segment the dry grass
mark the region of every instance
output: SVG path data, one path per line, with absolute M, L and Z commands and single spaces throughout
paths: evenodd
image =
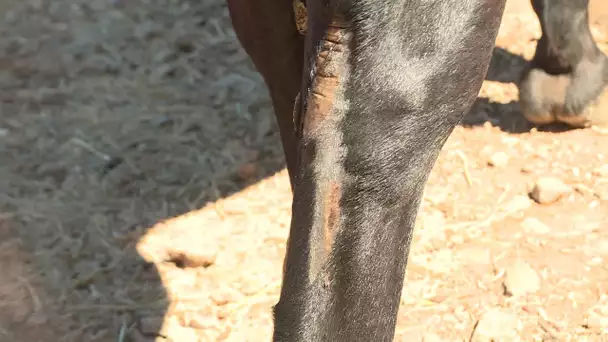
M 291 201 L 277 132 L 265 88 L 233 35 L 224 1 L 152 0 L 26 0 L 0 3 L 0 111 L 0 315 L 0 341 L 147 341 L 158 333 L 173 341 L 266 341 L 271 330 L 270 308 L 277 300 Z M 447 143 L 432 174 L 423 201 L 399 317 L 398 339 L 416 338 L 421 323 L 446 340 L 466 339 L 479 316 L 492 306 L 515 310 L 522 319 L 522 336 L 574 340 L 603 333 L 608 315 L 604 284 L 608 276 L 604 263 L 608 237 L 602 227 L 606 225 L 608 182 L 594 171 L 606 162 L 606 136 L 600 129 L 561 133 L 529 132 L 517 112 L 515 87 L 506 80 L 522 66 L 513 53 L 529 58 L 535 45 L 528 39 L 539 34 L 532 12 L 518 12 L 512 7 L 497 40 L 507 51 L 496 56 L 498 81 L 486 81 L 478 106 L 465 121 L 470 128 L 459 127 Z M 506 266 L 522 257 L 540 273 L 544 284 L 539 292 L 526 299 L 503 297 L 501 284 Z M 533 205 L 526 196 L 530 182 L 541 174 L 553 174 L 583 190 L 549 208 Z M 532 234 L 520 227 L 523 217 L 536 216 L 552 228 L 551 236 Z M 486 167 L 488 154 L 501 150 L 512 156 L 507 168 L 499 170 Z
M 282 155 L 266 92 L 231 30 L 224 2 L 176 1 L 87 1 L 50 1 L 4 2 L 0 44 L 4 56 L 0 71 L 1 93 L 0 196 L 3 220 L 8 220 L 33 254 L 35 274 L 40 272 L 57 305 L 66 316 L 88 332 L 109 337 L 120 323 L 110 321 L 99 311 L 166 310 L 166 294 L 153 266 L 146 265 L 135 251 L 135 243 L 148 227 L 160 220 L 187 212 L 226 195 L 282 167 Z M 238 172 L 240 167 L 254 160 L 256 168 L 246 176 Z

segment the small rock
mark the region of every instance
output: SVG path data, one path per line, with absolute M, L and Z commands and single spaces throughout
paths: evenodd
M 529 265 L 521 260 L 518 260 L 507 268 L 504 283 L 505 293 L 506 295 L 515 296 L 523 295 L 529 293 L 533 293 L 539 290 L 540 286 L 540 278 L 536 271 Z
M 538 179 L 532 190 L 529 195 L 535 201 L 540 204 L 550 204 L 555 202 L 565 195 L 571 192 L 572 189 L 560 180 L 556 178 L 552 177 L 543 177 Z
M 131 342 L 154 342 L 158 339 L 156 335 L 150 336 L 146 336 L 142 333 L 136 329 L 132 329 L 129 333 L 129 337 Z
M 521 167 L 520 172 L 524 174 L 529 174 L 533 173 L 534 169 L 531 165 L 525 165 Z
M 194 268 L 201 267 L 205 268 L 210 266 L 214 264 L 217 256 L 215 250 L 207 250 L 203 248 L 197 250 L 190 250 L 186 251 L 177 249 L 169 251 L 169 261 L 173 263 L 180 268 Z
M 203 310 L 192 312 L 186 312 L 182 313 L 180 322 L 182 326 L 197 329 L 212 329 L 218 327 L 219 323 L 215 315 L 210 310 Z
M 437 190 L 430 188 L 432 189 L 424 190 L 426 191 L 425 196 L 426 200 L 433 204 L 434 205 L 439 205 L 447 201 L 448 197 L 448 191 L 445 190 L 447 189 L 437 189 Z
M 464 243 L 465 242 L 465 238 L 463 235 L 457 234 L 453 234 L 449 239 L 450 242 L 455 245 L 460 245 Z
M 480 155 L 484 156 L 487 155 L 491 154 L 493 151 L 493 146 L 491 145 L 485 145 L 480 151 Z
M 550 228 L 544 223 L 538 219 L 533 217 L 529 217 L 525 219 L 524 219 L 521 224 L 522 228 L 527 232 L 530 232 L 540 234 L 545 234 L 550 232 Z
M 509 157 L 506 153 L 502 152 L 498 152 L 489 157 L 488 164 L 491 166 L 498 168 L 503 168 L 507 166 L 509 161 Z
M 491 265 L 491 257 L 490 252 L 487 248 L 477 247 L 468 247 L 463 249 L 458 252 L 458 257 L 468 264 L 475 265 Z
M 190 321 L 188 322 L 188 326 L 195 329 L 211 329 L 215 328 L 219 326 L 219 324 L 218 320 L 214 317 L 195 317 Z
M 514 313 L 496 309 L 492 309 L 484 314 L 477 323 L 471 337 L 471 342 L 499 342 L 515 341 L 518 336 L 517 331 L 521 322 Z
M 242 278 L 244 279 L 236 284 L 235 283 L 235 287 L 243 294 L 247 296 L 251 296 L 256 294 L 260 292 L 264 287 L 264 283 L 254 278 L 250 278 L 246 279 Z
M 580 183 L 573 185 L 573 189 L 579 193 L 583 194 L 584 195 L 594 195 L 595 193 L 595 191 L 584 184 Z
M 601 177 L 608 177 L 608 164 L 605 164 L 603 165 L 594 171 L 594 173 Z
M 242 165 L 238 168 L 237 173 L 240 179 L 243 180 L 249 180 L 255 177 L 257 174 L 258 169 L 256 164 L 254 163 L 249 163 Z
M 511 147 L 519 143 L 520 139 L 516 137 L 512 136 L 503 136 L 501 140 L 502 142 L 510 147 Z
M 229 303 L 235 302 L 239 299 L 240 293 L 233 289 L 226 287 L 212 292 L 210 297 L 213 302 L 218 306 L 225 305 Z
M 596 330 L 604 330 L 608 329 L 608 317 L 603 316 L 596 313 L 592 311 L 590 311 L 587 315 L 585 324 L 586 328 Z
M 532 206 L 532 202 L 528 196 L 522 195 L 516 195 L 518 196 L 514 196 L 505 206 L 503 210 L 510 213 L 514 213 L 526 210 Z
M 144 317 L 140 318 L 139 323 L 139 330 L 145 335 L 155 335 L 159 333 L 162 327 L 164 320 L 164 316 L 150 316 L 148 317 Z

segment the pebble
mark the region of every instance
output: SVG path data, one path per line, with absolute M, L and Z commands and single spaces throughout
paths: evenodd
M 236 288 L 243 294 L 247 296 L 251 296 L 256 294 L 263 290 L 264 286 L 264 282 L 259 277 L 255 278 L 251 277 L 247 278 L 243 277 L 238 283 L 234 284 L 235 288 Z
M 588 329 L 599 330 L 608 330 L 608 317 L 601 315 L 598 314 L 592 311 L 590 311 L 587 315 L 585 325 Z
M 571 188 L 560 180 L 554 177 L 542 177 L 537 180 L 532 190 L 529 195 L 535 201 L 540 204 L 551 204 L 557 201 L 565 195 L 571 192 Z
M 503 136 L 501 140 L 502 142 L 510 147 L 511 147 L 519 143 L 520 139 L 516 137 L 512 136 Z
M 605 164 L 595 170 L 594 173 L 601 177 L 608 177 L 608 164 Z
M 509 161 L 509 157 L 506 153 L 502 152 L 496 152 L 489 158 L 488 163 L 491 166 L 498 168 L 503 168 L 507 166 Z
M 475 247 L 462 248 L 459 252 L 458 257 L 468 264 L 475 265 L 490 265 L 492 260 L 490 252 L 487 248 Z
M 240 166 L 237 171 L 237 174 L 241 180 L 250 180 L 256 177 L 258 172 L 258 168 L 256 164 L 254 163 L 247 163 L 245 164 Z
M 507 268 L 504 282 L 505 294 L 512 296 L 518 296 L 537 292 L 540 288 L 540 278 L 536 271 L 528 264 L 521 260 L 517 260 Z
M 139 323 L 139 330 L 145 335 L 155 335 L 159 333 L 163 324 L 164 320 L 164 316 L 148 316 L 140 318 Z
M 198 312 L 189 312 L 183 315 L 181 323 L 182 326 L 201 330 L 206 329 L 212 329 L 218 327 L 219 323 L 217 319 L 214 315 L 208 313 L 204 311 Z
M 453 244 L 456 245 L 460 245 L 464 243 L 465 241 L 465 237 L 462 235 L 458 234 L 454 234 L 450 237 L 449 241 Z
M 524 174 L 530 174 L 534 172 L 534 167 L 531 165 L 525 165 L 521 167 L 520 172 Z
M 514 313 L 497 309 L 493 309 L 483 314 L 477 323 L 471 338 L 471 342 L 504 342 L 517 340 L 518 335 L 517 331 L 521 322 Z
M 493 151 L 493 146 L 491 145 L 485 145 L 480 151 L 480 155 L 484 156 L 487 155 L 491 154 Z
M 129 337 L 131 342 L 154 342 L 157 340 L 157 336 L 153 335 L 154 336 L 146 336 L 136 329 L 132 329 L 129 333 Z
M 212 292 L 210 297 L 213 302 L 217 305 L 224 305 L 238 301 L 240 294 L 239 292 L 235 290 L 228 287 L 226 287 Z
M 204 248 L 201 248 L 197 250 L 190 250 L 186 251 L 179 249 L 169 251 L 170 259 L 177 267 L 182 268 L 194 268 L 201 267 L 205 268 L 210 266 L 214 264 L 217 256 L 217 250 L 208 250 Z
M 516 196 L 515 196 L 505 205 L 504 210 L 507 212 L 514 213 L 518 212 L 523 211 L 531 207 L 533 202 L 532 202 L 528 196 L 522 195 L 518 195 Z
M 521 223 L 522 228 L 527 232 L 541 234 L 546 234 L 550 232 L 550 228 L 544 223 L 540 220 L 536 218 L 532 217 L 527 217 L 529 218 L 524 219 Z
M 196 329 L 190 327 L 186 327 L 182 325 L 181 319 L 175 315 L 171 315 L 164 320 L 163 328 L 160 332 L 161 335 L 167 336 L 171 337 L 169 341 L 190 342 L 198 341 Z M 162 340 L 160 337 L 158 340 Z

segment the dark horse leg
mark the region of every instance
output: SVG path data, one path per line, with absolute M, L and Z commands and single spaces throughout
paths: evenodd
M 301 100 L 296 105 L 294 121 L 297 156 L 294 178 L 293 212 L 280 300 L 275 308 L 274 341 L 389 341 L 393 339 L 397 313 L 414 223 L 425 184 L 439 151 L 455 126 L 475 100 L 486 72 L 504 5 L 504 0 L 308 0 L 308 20 L 301 85 Z M 295 72 L 282 77 L 289 79 L 300 76 Z M 278 7 L 286 4 L 276 0 Z M 276 38 L 266 37 L 267 43 Z
M 588 0 L 532 0 L 532 5 L 541 25 L 542 36 L 537 45 L 535 55 L 529 67 L 524 73 L 520 87 L 520 103 L 523 114 L 530 121 L 537 124 L 546 124 L 558 121 L 577 127 L 608 124 L 608 59 L 599 49 L 593 39 L 589 27 Z
M 293 13 L 291 0 L 228 0 L 228 5 L 233 25 L 240 42 L 262 76 L 270 93 L 279 128 L 292 187 L 294 183 L 294 176 L 297 172 L 296 162 L 297 158 L 297 151 L 293 118 L 294 100 L 299 91 L 302 77 L 304 37 L 297 31 Z

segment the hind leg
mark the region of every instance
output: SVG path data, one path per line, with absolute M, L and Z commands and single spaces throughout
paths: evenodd
M 584 127 L 608 124 L 608 58 L 599 49 L 592 37 L 589 26 L 588 8 L 589 0 L 532 0 L 532 5 L 542 27 L 542 36 L 538 43 L 535 55 L 523 76 L 520 85 L 520 106 L 525 117 L 533 123 L 542 125 L 554 122 L 563 122 L 574 127 Z
M 297 160 L 296 141 L 293 119 L 294 100 L 299 92 L 302 76 L 304 39 L 302 35 L 297 32 L 293 11 L 292 2 L 288 0 L 227 0 L 233 27 L 241 44 L 252 60 L 258 72 L 262 75 L 270 94 L 279 128 L 291 182 L 293 187 Z

